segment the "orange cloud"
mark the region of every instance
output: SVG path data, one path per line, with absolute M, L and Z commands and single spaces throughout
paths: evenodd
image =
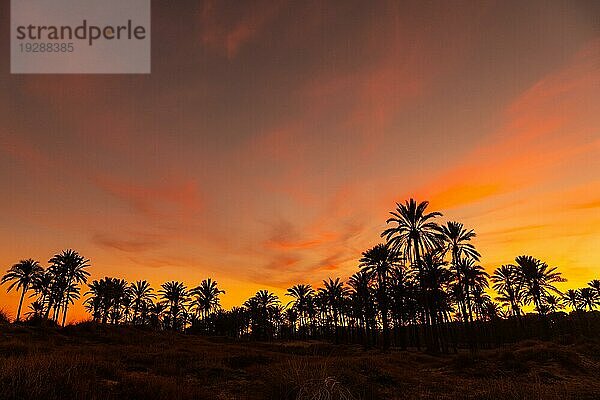
M 597 125 L 600 112 L 600 63 L 600 42 L 594 42 L 577 54 L 571 63 L 563 69 L 543 79 L 512 103 L 506 111 L 506 120 L 491 138 L 486 140 L 461 159 L 460 163 L 424 186 L 417 192 L 430 199 L 439 208 L 454 208 L 524 188 L 553 178 L 559 171 L 559 167 L 586 154 L 592 154 L 600 149 L 600 141 L 589 128 Z M 591 171 L 581 171 L 585 174 Z
M 101 188 L 110 194 L 129 203 L 135 210 L 143 214 L 151 216 L 159 216 L 167 214 L 194 214 L 199 212 L 202 208 L 202 204 L 201 197 L 197 183 L 193 180 L 181 182 L 169 182 L 151 186 L 130 183 L 105 176 L 99 175 L 94 178 L 94 182 Z

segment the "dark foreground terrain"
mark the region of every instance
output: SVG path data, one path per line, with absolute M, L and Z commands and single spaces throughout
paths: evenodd
M 528 341 L 496 350 L 482 350 L 474 357 L 467 352 L 456 355 L 433 356 L 414 351 L 392 351 L 386 354 L 376 350 L 365 351 L 357 346 L 338 346 L 317 342 L 291 342 L 257 343 L 234 342 L 224 339 L 151 332 L 127 327 L 104 327 L 91 324 L 82 324 L 59 330 L 9 326 L 0 326 L 0 399 L 322 399 L 600 399 L 600 341 L 588 341 L 568 344 Z

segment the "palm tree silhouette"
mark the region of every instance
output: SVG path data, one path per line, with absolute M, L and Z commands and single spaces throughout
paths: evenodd
M 595 291 L 597 297 L 600 298 L 600 280 L 598 279 L 596 279 L 589 282 L 588 285 L 591 288 Z
M 354 315 L 358 318 L 362 331 L 364 331 L 364 344 L 368 347 L 370 343 L 370 339 L 373 323 L 371 322 L 375 319 L 374 296 L 374 291 L 372 287 L 372 273 L 362 270 L 351 276 L 348 282 L 350 289 L 349 295 L 350 297 L 353 315 Z
M 442 214 L 438 212 L 425 213 L 429 203 L 425 201 L 418 203 L 412 198 L 403 204 L 396 203 L 396 210 L 391 212 L 392 217 L 387 220 L 385 224 L 394 224 L 396 225 L 386 229 L 382 232 L 381 236 L 385 238 L 390 248 L 403 255 L 405 260 L 408 260 L 412 265 L 416 266 L 419 272 L 423 273 L 422 260 L 423 254 L 433 252 L 438 250 L 440 242 L 439 227 L 433 220 Z M 426 327 L 432 323 L 430 306 L 425 299 L 423 315 Z M 428 342 L 428 346 L 435 351 L 433 342 L 433 338 L 431 334 L 426 335 Z
M 272 337 L 272 332 L 271 309 L 280 303 L 278 297 L 274 294 L 265 290 L 259 290 L 255 295 L 244 303 L 244 306 L 249 310 L 250 318 L 252 322 L 252 332 L 254 336 L 261 338 Z
M 69 249 L 55 255 L 49 261 L 51 270 L 55 278 L 54 290 L 56 290 L 54 303 L 55 311 L 54 320 L 58 320 L 60 310 L 62 307 L 63 315 L 62 325 L 64 327 L 69 304 L 79 297 L 79 285 L 87 282 L 87 277 L 91 274 L 86 270 L 90 265 L 90 261 L 73 250 Z
M 140 317 L 139 315 L 141 311 L 147 309 L 148 304 L 150 304 L 156 296 L 154 290 L 146 280 L 139 280 L 130 285 L 130 292 L 132 297 L 133 313 L 133 322 L 134 324 L 138 323 Z
M 37 276 L 43 273 L 43 269 L 39 264 L 39 262 L 32 259 L 26 259 L 14 264 L 1 279 L 0 283 L 3 284 L 7 282 L 11 282 L 6 291 L 9 292 L 14 288 L 21 289 L 21 295 L 16 317 L 16 321 L 20 320 L 22 305 L 25 294 L 29 289 L 31 284 L 36 281 Z
M 451 221 L 439 227 L 439 233 L 440 243 L 443 251 L 451 253 L 451 264 L 455 273 L 458 284 L 464 286 L 464 278 L 458 266 L 459 260 L 464 256 L 479 262 L 480 255 L 473 244 L 469 242 L 475 237 L 476 233 L 472 230 L 466 230 L 462 223 Z M 457 299 L 461 310 L 463 314 L 463 320 L 467 322 L 467 307 L 463 298 L 465 296 L 459 296 Z
M 37 296 L 37 301 L 42 307 L 42 313 L 39 317 L 46 317 L 49 310 L 53 293 L 53 289 L 54 277 L 51 271 L 45 270 L 35 276 L 35 277 L 31 284 L 31 288 L 34 293 L 29 297 Z
M 561 273 L 556 271 L 556 267 L 550 267 L 545 263 L 530 256 L 517 256 L 515 261 L 518 268 L 517 270 L 524 289 L 524 300 L 526 304 L 533 303 L 537 310 L 541 314 L 545 314 L 543 306 L 543 298 L 548 296 L 551 292 L 563 294 L 552 284 L 567 281 L 561 277 Z
M 584 309 L 588 306 L 590 312 L 591 311 L 599 304 L 600 304 L 600 300 L 593 289 L 590 287 L 585 287 L 578 290 L 580 299 Z
M 477 291 L 481 292 L 488 287 L 488 280 L 489 276 L 481 266 L 475 264 L 475 260 L 471 258 L 461 258 L 457 264 L 457 268 L 463 278 L 462 282 L 466 298 L 466 302 L 469 319 L 470 322 L 473 322 L 472 313 L 472 306 L 471 302 L 473 293 Z
M 336 344 L 339 341 L 339 326 L 338 324 L 345 297 L 348 295 L 348 289 L 344 285 L 340 278 L 332 279 L 331 278 L 323 281 L 324 287 L 319 290 L 320 294 L 322 294 L 323 306 L 332 318 L 334 328 Z
M 555 313 L 561 309 L 562 309 L 562 306 L 560 298 L 554 295 L 547 295 L 545 299 L 545 306 L 549 313 Z
M 385 229 L 380 236 L 385 237 L 390 248 L 402 253 L 409 260 L 421 270 L 421 254 L 438 249 L 439 242 L 439 226 L 433 222 L 433 219 L 443 214 L 437 212 L 425 213 L 429 203 L 425 201 L 418 203 L 412 198 L 403 204 L 396 203 L 397 207 L 395 211 L 389 213 L 393 216 L 387 220 L 385 224 L 395 224 L 395 226 Z
M 174 281 L 170 281 L 161 285 L 162 289 L 158 292 L 167 303 L 169 312 L 169 316 L 170 328 L 174 330 L 178 330 L 178 320 L 182 305 L 188 300 L 188 294 L 186 286 L 182 282 Z
M 571 307 L 571 309 L 575 311 L 579 311 L 581 308 L 582 303 L 580 298 L 580 294 L 578 290 L 570 289 L 564 293 L 563 298 L 563 302 L 566 306 Z
M 399 267 L 400 259 L 397 252 L 391 251 L 389 247 L 385 244 L 379 244 L 362 253 L 362 257 L 359 261 L 359 267 L 364 271 L 369 272 L 373 272 L 377 280 L 377 300 L 381 313 L 383 333 L 383 349 L 389 348 L 389 295 L 388 280 L 393 270 Z
M 522 284 L 517 268 L 513 265 L 503 265 L 495 270 L 491 278 L 493 284 L 493 288 L 499 295 L 496 299 L 502 302 L 509 305 L 514 316 L 521 320 L 522 291 Z
M 203 321 L 210 314 L 220 308 L 220 301 L 219 296 L 226 291 L 218 289 L 217 282 L 209 278 L 202 281 L 200 285 L 194 288 L 190 291 L 190 295 L 195 296 L 193 303 L 196 313 L 196 315 L 201 314 Z
M 445 252 L 450 252 L 452 259 L 452 265 L 455 266 L 458 259 L 463 255 L 479 261 L 480 254 L 475 247 L 470 241 L 477 235 L 473 230 L 466 230 L 461 222 L 450 221 L 445 225 L 439 226 L 439 231 L 441 243 Z
M 306 323 L 309 312 L 309 309 L 312 304 L 312 298 L 314 294 L 313 288 L 308 284 L 299 284 L 287 289 L 286 295 L 291 297 L 294 299 L 287 305 L 292 304 L 297 313 L 299 321 L 301 333 L 302 334 L 306 333 Z
M 38 301 L 35 301 L 30 304 L 28 308 L 29 310 L 25 315 L 29 318 L 40 318 L 43 316 L 44 308 L 43 304 Z
M 434 342 L 428 344 L 430 352 L 438 352 L 441 345 L 440 340 L 440 335 L 438 329 L 438 322 L 442 320 L 443 316 L 442 312 L 448 303 L 447 292 L 453 279 L 453 275 L 451 271 L 446 268 L 447 263 L 443 259 L 443 255 L 438 252 L 424 253 L 422 261 L 422 267 L 418 274 L 421 292 L 425 304 L 427 304 L 426 313 L 432 328 L 430 340 Z

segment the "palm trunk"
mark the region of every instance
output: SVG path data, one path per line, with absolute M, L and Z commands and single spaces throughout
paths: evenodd
M 65 300 L 64 309 L 63 307 L 63 312 L 62 327 L 64 327 L 65 326 L 66 318 L 68 307 L 68 300 Z
M 19 322 L 20 320 L 20 315 L 22 307 L 22 304 L 24 299 L 24 295 L 27 289 L 27 284 L 23 286 L 22 293 L 21 295 L 19 304 L 16 318 L 16 322 Z

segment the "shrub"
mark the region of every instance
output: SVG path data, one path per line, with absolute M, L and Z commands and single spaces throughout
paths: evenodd
M 10 323 L 10 319 L 8 314 L 5 310 L 1 309 L 0 310 L 0 324 L 6 324 Z

